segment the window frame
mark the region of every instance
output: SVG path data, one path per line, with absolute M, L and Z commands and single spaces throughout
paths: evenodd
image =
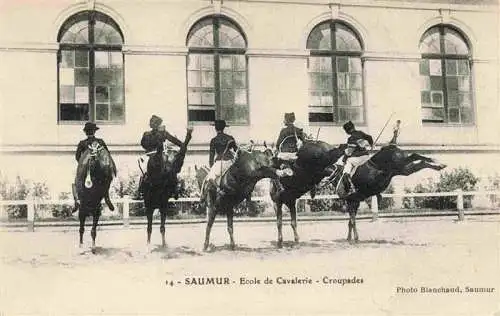
M 249 62 L 249 58 L 247 54 L 248 46 L 248 41 L 246 35 L 236 21 L 224 15 L 217 14 L 204 17 L 198 20 L 191 26 L 186 39 L 186 45 L 188 49 L 188 53 L 186 57 L 186 90 L 187 94 L 186 98 L 187 104 L 186 108 L 188 125 L 209 125 L 213 121 L 204 121 L 194 120 L 190 121 L 190 117 L 189 113 L 192 108 L 205 108 L 209 106 L 202 104 L 191 104 L 189 101 L 189 72 L 189 56 L 196 54 L 213 56 L 214 62 L 214 101 L 213 110 L 215 119 L 221 119 L 222 110 L 221 97 L 222 91 L 220 74 L 221 70 L 219 57 L 226 55 L 235 55 L 244 56 L 245 62 L 245 80 L 246 106 L 248 110 L 248 114 L 243 123 L 232 122 L 226 118 L 227 122 L 233 126 L 246 126 L 250 125 L 249 81 L 249 71 L 248 66 Z M 211 24 L 213 39 L 213 47 L 203 47 L 189 46 L 189 42 L 195 28 L 206 20 L 212 20 Z M 245 48 L 229 48 L 220 46 L 220 26 L 224 20 L 230 23 L 233 28 L 240 34 L 244 41 Z
M 442 88 L 440 92 L 442 92 L 443 100 L 444 119 L 441 121 L 424 119 L 422 112 L 421 115 L 421 121 L 423 125 L 454 126 L 474 126 L 476 123 L 476 119 L 473 84 L 473 63 L 471 49 L 469 42 L 465 35 L 458 29 L 452 25 L 444 24 L 440 24 L 431 27 L 426 30 L 422 36 L 418 47 L 420 47 L 430 31 L 434 29 L 438 29 L 439 39 L 439 53 L 421 53 L 420 62 L 424 60 L 440 60 L 441 72 Z M 449 105 L 448 94 L 447 69 L 446 62 L 452 60 L 465 60 L 468 62 L 470 103 L 471 111 L 471 122 L 450 122 L 449 117 Z M 445 47 L 445 40 L 446 30 L 450 30 L 457 33 L 466 46 L 468 51 L 467 55 L 461 54 L 451 54 L 446 52 Z M 422 104 L 422 100 L 420 100 L 420 109 L 433 108 Z M 423 74 L 419 74 L 421 79 L 422 75 Z M 432 102 L 432 94 L 431 96 L 431 104 Z M 419 90 L 422 94 L 422 89 Z
M 338 120 L 339 107 L 343 107 L 339 103 L 339 98 L 338 96 L 339 90 L 337 64 L 337 59 L 340 57 L 356 57 L 360 59 L 361 65 L 361 89 L 360 89 L 362 96 L 362 121 L 355 123 L 360 126 L 366 126 L 367 122 L 366 116 L 365 87 L 365 77 L 364 68 L 365 58 L 363 57 L 364 53 L 364 44 L 355 28 L 341 20 L 330 20 L 316 24 L 308 35 L 307 41 L 307 45 L 311 36 L 316 29 L 322 25 L 329 24 L 331 48 L 327 50 L 325 49 L 311 49 L 307 47 L 309 52 L 307 62 L 308 76 L 309 74 L 310 61 L 309 57 L 330 57 L 332 80 L 331 88 L 332 96 L 332 106 L 334 115 L 334 119 L 331 121 L 310 121 L 309 116 L 308 121 L 309 125 L 322 126 L 340 126 L 346 122 Z M 356 39 L 360 46 L 360 51 L 337 50 L 337 45 L 336 30 L 338 25 L 340 25 L 349 31 Z M 311 105 L 311 86 L 308 90 L 309 103 L 308 108 L 308 116 L 310 114 L 309 108 Z M 335 121 L 335 115 L 337 118 Z
M 118 24 L 109 16 L 101 12 L 94 10 L 85 10 L 68 17 L 60 28 L 57 37 L 58 44 L 57 59 L 57 118 L 58 124 L 67 125 L 80 124 L 86 121 L 95 122 L 104 125 L 121 125 L 126 123 L 125 80 L 125 57 L 123 52 L 124 38 L 123 34 Z M 61 98 L 60 75 L 61 69 L 60 65 L 62 57 L 62 51 L 84 51 L 88 53 L 88 67 L 89 71 L 88 86 L 88 94 L 89 116 L 88 120 L 61 120 Z M 95 73 L 97 68 L 95 62 L 95 53 L 100 51 L 111 52 L 121 52 L 122 72 L 122 77 L 123 113 L 123 119 L 117 120 L 96 120 L 96 103 L 95 92 L 96 88 L 95 77 Z M 121 38 L 122 44 L 99 44 L 95 43 L 94 32 L 96 20 L 110 26 L 117 31 Z M 85 44 L 61 43 L 62 38 L 77 22 L 87 21 L 88 43 Z

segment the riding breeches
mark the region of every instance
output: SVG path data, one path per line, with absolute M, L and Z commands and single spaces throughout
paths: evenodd
M 222 176 L 229 168 L 232 164 L 232 160 L 217 160 L 212 166 L 208 174 L 207 175 L 206 180 L 214 180 L 218 177 Z
M 349 157 L 346 161 L 343 172 L 345 174 L 349 174 L 352 176 L 358 167 L 363 164 L 370 159 L 370 155 L 362 155 L 364 156 L 353 157 Z

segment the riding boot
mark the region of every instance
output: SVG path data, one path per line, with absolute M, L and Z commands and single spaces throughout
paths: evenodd
M 79 208 L 80 207 L 80 203 L 78 195 L 78 190 L 77 192 L 76 184 L 73 183 L 72 186 L 72 191 L 74 199 L 74 207 L 72 211 L 72 213 L 76 212 Z
M 354 193 L 355 189 L 354 185 L 352 181 L 351 175 L 346 173 L 345 176 L 346 193 L 347 191 L 348 193 L 349 194 Z

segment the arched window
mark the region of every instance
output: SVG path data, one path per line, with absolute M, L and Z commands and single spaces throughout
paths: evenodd
M 123 37 L 118 25 L 109 17 L 99 12 L 93 11 L 83 11 L 69 18 L 63 25 L 58 34 L 59 49 L 58 54 L 58 121 L 85 121 L 108 122 L 123 122 L 125 118 L 124 103 L 124 59 L 122 51 Z
M 469 48 L 464 37 L 454 28 L 444 25 L 440 25 L 431 28 L 423 34 L 420 44 L 420 50 L 422 57 L 420 64 L 422 120 L 424 122 L 451 123 L 465 124 L 474 122 L 472 101 L 471 68 L 470 60 L 471 56 Z
M 189 49 L 187 61 L 188 117 L 189 122 L 211 122 L 217 119 L 223 119 L 233 124 L 247 124 L 249 120 L 247 70 L 247 59 L 245 55 L 247 44 L 244 34 L 234 22 L 222 16 L 211 16 L 198 21 L 191 29 L 187 38 L 187 45 Z
M 327 21 L 316 26 L 311 32 L 307 41 L 307 49 L 311 50 L 308 64 L 308 69 L 310 82 L 309 87 L 309 121 L 323 123 L 341 123 L 348 120 L 360 123 L 364 121 L 362 60 L 361 62 L 362 46 L 361 41 L 355 32 L 348 26 L 338 21 Z

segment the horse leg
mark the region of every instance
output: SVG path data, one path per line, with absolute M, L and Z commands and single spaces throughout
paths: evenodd
M 83 236 L 85 228 L 84 227 L 86 218 L 86 214 L 80 209 L 79 216 L 80 225 L 79 232 L 79 247 L 82 248 L 83 246 Z
M 298 243 L 299 241 L 299 236 L 297 232 L 297 213 L 295 201 L 296 203 L 295 199 L 292 203 L 292 201 L 286 204 L 288 207 L 290 211 L 291 221 L 291 226 L 293 230 L 294 235 L 294 239 L 295 243 Z
M 274 204 L 277 220 L 277 227 L 278 235 L 277 246 L 278 248 L 282 248 L 283 241 L 282 228 L 282 203 L 283 202 L 279 201 Z
M 107 191 L 104 197 L 105 202 L 108 207 L 112 212 L 113 210 L 114 212 L 115 208 L 110 199 L 109 195 L 109 191 Z
M 153 217 L 154 209 L 147 208 L 149 209 L 146 210 L 147 222 L 147 245 L 149 246 L 151 242 L 152 226 Z
M 208 218 L 207 222 L 205 238 L 204 247 L 204 251 L 208 251 L 207 250 L 209 246 L 210 234 L 216 215 L 216 212 L 213 206 L 212 206 L 210 202 L 209 205 L 207 208 L 207 213 L 208 211 L 207 218 Z
M 96 235 L 97 227 L 99 219 L 99 214 L 94 214 L 93 219 L 93 223 L 91 232 L 92 240 L 92 253 L 95 253 L 95 249 L 96 245 L 95 241 L 96 239 Z
M 234 212 L 232 207 L 230 207 L 226 210 L 227 218 L 227 227 L 230 239 L 230 248 L 231 250 L 235 250 L 236 247 L 235 244 L 233 232 L 233 220 Z
M 408 176 L 423 169 L 428 168 L 433 169 L 438 171 L 446 167 L 444 166 L 446 165 L 430 163 L 425 161 L 421 161 L 419 162 L 413 162 L 408 164 L 401 170 L 400 174 L 404 176 Z
M 352 202 L 348 202 L 349 219 L 349 223 L 348 225 L 349 229 L 348 236 L 347 240 L 350 242 L 352 241 L 352 234 L 354 238 L 354 242 L 358 242 L 359 238 L 356 225 L 356 220 L 357 210 L 359 206 L 359 202 L 355 202 L 351 201 Z
M 162 208 L 163 209 L 160 209 L 161 220 L 160 227 L 160 231 L 162 238 L 162 247 L 164 248 L 166 247 L 165 230 L 165 225 L 167 214 L 167 210 Z

